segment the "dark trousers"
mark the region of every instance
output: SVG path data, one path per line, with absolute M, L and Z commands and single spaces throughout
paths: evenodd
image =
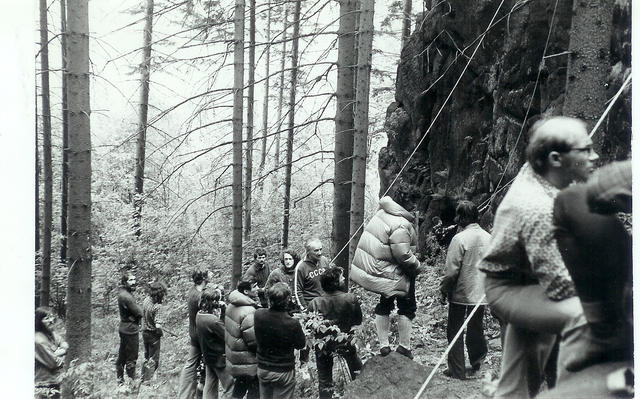
M 417 305 L 415 297 L 415 278 L 411 278 L 408 293 L 406 297 L 394 296 L 388 298 L 383 295 L 381 295 L 379 303 L 374 310 L 375 315 L 388 316 L 394 308 L 394 301 L 397 302 L 398 310 L 397 314 L 405 316 L 411 320 L 415 319 L 415 313 L 417 309 Z
M 240 399 L 245 397 L 245 393 L 247 399 L 260 399 L 259 384 L 257 375 L 255 376 L 243 376 L 235 377 L 235 382 L 232 394 L 232 398 L 236 399 Z
M 258 368 L 257 374 L 258 373 L 260 393 L 260 399 L 294 399 L 295 387 L 295 368 L 289 371 L 281 372 L 271 371 Z
M 117 378 L 121 383 L 124 379 L 124 371 L 126 368 L 126 373 L 131 379 L 135 379 L 135 370 L 138 357 L 139 343 L 139 333 L 131 334 L 127 334 L 119 333 L 120 339 L 120 344 L 118 356 L 116 363 Z
M 332 372 L 334 361 L 334 357 L 333 353 L 326 354 L 326 353 L 316 349 L 315 353 L 316 357 L 316 363 L 318 372 L 319 392 L 319 399 L 331 399 L 333 392 L 333 377 Z M 362 363 L 357 354 L 355 346 L 349 345 L 351 346 L 345 346 L 338 350 L 339 354 L 346 360 L 350 375 L 352 381 L 356 376 L 356 372 L 362 369 Z
M 161 343 L 160 336 L 154 331 L 143 331 L 142 335 L 143 339 L 144 352 L 145 362 L 142 369 L 142 380 L 145 381 L 150 380 L 157 369 L 159 365 L 160 347 Z
M 485 310 L 485 306 L 479 306 L 477 310 L 468 323 L 466 329 L 466 346 L 470 364 L 474 369 L 478 369 L 487 354 L 487 343 L 483 331 L 483 321 Z M 464 331 L 458 338 L 448 354 L 448 366 L 451 373 L 452 377 L 460 379 L 466 378 L 465 369 L 464 342 Z M 471 305 L 465 305 L 449 303 L 447 331 L 447 338 L 449 343 L 451 343 L 456 334 L 463 324 L 465 319 L 475 306 Z

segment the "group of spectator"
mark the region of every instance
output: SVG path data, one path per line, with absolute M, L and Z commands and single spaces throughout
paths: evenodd
M 631 161 L 611 164 L 589 179 L 598 158 L 584 123 L 575 118 L 554 117 L 538 121 L 532 128 L 526 152 L 526 161 L 497 209 L 491 234 L 478 225 L 478 208 L 470 201 L 459 201 L 456 207 L 457 232 L 450 241 L 439 292 L 442 303 L 448 303 L 447 338 L 451 344 L 445 375 L 463 380 L 481 368 L 488 350 L 482 327 L 486 305 L 501 323 L 503 351 L 495 398 L 523 398 L 536 396 L 545 377 L 550 388 L 569 373 L 602 361 L 629 360 L 632 354 L 631 285 L 631 238 L 616 212 L 631 212 Z M 218 385 L 231 398 L 293 398 L 296 378 L 295 350 L 299 351 L 301 363 L 308 358 L 307 336 L 294 313 L 316 311 L 346 334 L 363 320 L 359 300 L 352 294 L 344 292 L 344 272 L 322 255 L 323 245 L 317 237 L 306 240 L 303 260 L 292 249 L 283 250 L 278 269 L 270 270 L 266 251 L 260 248 L 235 289 L 226 297 L 220 285 L 209 285 L 210 275 L 204 268 L 193 271 L 193 284 L 187 295 L 190 347 L 180 378 L 179 399 L 195 398 L 198 367 L 202 359 L 205 367 L 204 398 L 218 398 Z M 395 351 L 411 359 L 411 326 L 416 314 L 416 276 L 423 270 L 416 251 L 417 225 L 413 211 L 420 198 L 401 183 L 379 202 L 379 209 L 365 227 L 351 264 L 349 278 L 366 290 L 381 295 L 375 309 L 375 325 L 382 357 L 390 354 L 390 312 L 398 306 L 398 344 Z M 160 283 L 153 283 L 141 309 L 131 293 L 136 289 L 135 275 L 124 274 L 118 300 L 120 315 L 120 348 L 116 366 L 118 381 L 122 381 L 125 373 L 133 380 L 138 352 L 138 332 L 141 319 L 145 354 L 143 380 L 150 379 L 158 365 L 162 327 L 155 319 L 167 289 Z M 349 343 L 329 352 L 315 348 L 320 399 L 333 397 L 332 371 L 335 352 L 346 360 L 352 379 L 363 366 L 354 345 Z M 57 371 L 67 348 L 51 330 L 51 314 L 43 310 L 36 311 L 36 360 Z M 464 345 L 465 341 L 471 369 L 465 367 Z M 41 376 L 45 386 L 56 372 Z M 465 339 L 459 331 L 468 317 Z

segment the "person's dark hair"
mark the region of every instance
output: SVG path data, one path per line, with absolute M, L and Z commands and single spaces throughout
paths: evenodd
M 286 310 L 291 296 L 291 292 L 288 285 L 282 282 L 278 282 L 268 289 L 267 294 L 269 301 L 269 308 L 273 310 Z
M 479 216 L 477 206 L 471 201 L 465 200 L 461 200 L 458 204 L 456 208 L 456 221 L 462 228 L 469 224 L 478 222 L 478 218 Z
M 340 268 L 335 266 L 331 266 L 320 278 L 321 288 L 326 292 L 334 292 L 340 290 L 340 277 L 344 271 Z
M 417 206 L 420 199 L 420 195 L 416 191 L 415 189 L 410 186 L 406 183 L 399 179 L 389 191 L 389 195 L 395 202 L 406 210 L 410 211 L 414 210 Z
M 35 332 L 41 332 L 51 339 L 53 339 L 53 332 L 44 324 L 43 319 L 48 316 L 55 316 L 52 310 L 48 307 L 38 307 L 35 311 Z
M 206 280 L 208 275 L 208 271 L 203 268 L 199 267 L 195 269 L 194 269 L 192 273 L 192 279 L 194 283 L 194 284 L 199 285 Z
M 254 253 L 254 259 L 257 259 L 257 257 L 262 255 L 266 256 L 267 254 L 266 250 L 263 248 L 257 248 Z
M 220 306 L 220 301 L 222 297 L 222 293 L 219 289 L 207 287 L 202 291 L 201 296 L 199 308 L 202 312 L 208 313 L 212 313 L 214 309 L 219 308 Z
M 574 118 L 562 117 L 553 117 L 539 120 L 530 128 L 530 141 L 525 151 L 526 158 L 532 168 L 536 173 L 541 175 L 547 172 L 549 168 L 548 161 L 548 156 L 553 150 L 562 153 L 567 152 L 571 150 L 571 144 L 569 141 L 570 136 L 557 129 L 561 129 L 565 127 L 557 124 L 559 122 L 570 124 L 580 123 L 584 126 L 584 122 Z M 547 125 L 550 121 L 552 125 Z
M 296 251 L 292 250 L 294 249 L 285 248 L 282 252 L 281 256 L 280 257 L 281 264 L 284 265 L 284 254 L 289 254 L 293 259 L 294 263 L 294 267 L 297 265 L 300 260 L 300 258 Z
M 167 291 L 166 287 L 162 283 L 158 282 L 152 282 L 149 286 L 149 295 L 153 303 L 162 303 Z
M 250 290 L 252 285 L 250 281 L 246 280 L 241 280 L 243 281 L 238 282 L 236 289 L 240 292 L 244 294 L 247 290 Z

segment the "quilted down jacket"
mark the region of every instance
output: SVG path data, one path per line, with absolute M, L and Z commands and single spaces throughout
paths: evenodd
M 368 223 L 358 243 L 349 274 L 350 279 L 368 290 L 384 295 L 385 297 L 398 296 L 402 297 L 407 295 L 411 279 L 415 278 L 420 263 L 414 254 L 417 242 L 417 234 L 413 224 L 414 216 L 387 196 L 379 200 L 379 209 Z
M 257 376 L 256 342 L 254 328 L 254 315 L 257 305 L 255 301 L 237 290 L 233 290 L 229 296 L 229 304 L 226 309 L 225 320 L 225 345 L 226 367 L 234 377 L 241 376 Z

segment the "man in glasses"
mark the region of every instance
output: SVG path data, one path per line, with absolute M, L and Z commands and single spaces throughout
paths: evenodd
M 485 290 L 490 307 L 507 324 L 499 382 L 494 398 L 513 397 L 524 398 L 535 396 L 541 385 L 544 370 L 557 336 L 576 324 L 582 316 L 582 308 L 576 294 L 574 284 L 564 264 L 553 235 L 553 203 L 558 192 L 573 182 L 586 180 L 594 169 L 594 163 L 598 158 L 584 123 L 579 119 L 564 117 L 554 117 L 537 121 L 531 129 L 530 141 L 526 151 L 527 162 L 521 169 L 496 212 L 492 237 L 484 257 L 477 266 L 486 273 Z M 561 342 L 559 358 L 562 362 L 563 352 Z

